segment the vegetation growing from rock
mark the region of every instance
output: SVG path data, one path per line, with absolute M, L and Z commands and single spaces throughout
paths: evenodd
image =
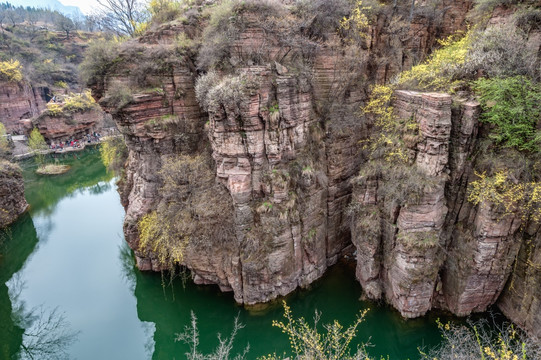
M 165 160 L 160 172 L 163 183 L 162 191 L 163 199 L 156 210 L 144 216 L 139 222 L 140 241 L 139 246 L 141 252 L 151 250 L 161 265 L 170 268 L 176 264 L 182 264 L 187 246 L 199 244 L 199 248 L 208 248 L 219 242 L 227 241 L 231 235 L 233 216 L 228 194 L 222 186 L 215 183 L 214 174 L 211 170 L 208 157 L 201 155 L 183 155 Z
M 518 214 L 522 214 L 522 218 L 527 221 L 541 222 L 541 182 L 534 181 L 530 182 L 521 182 L 517 183 L 512 181 L 508 171 L 498 171 L 494 176 L 489 177 L 485 173 L 479 174 L 477 172 L 478 180 L 472 182 L 468 198 L 469 201 L 476 205 L 482 202 L 487 202 L 497 207 L 505 215 Z
M 5 61 L 0 62 L 0 79 L 5 80 L 12 82 L 20 82 L 23 78 L 21 70 L 21 63 L 17 60 L 11 60 Z
M 100 156 L 103 163 L 107 170 L 107 171 L 111 171 L 116 174 L 118 174 L 122 172 L 128 153 L 126 145 L 123 138 L 119 137 L 110 137 L 102 141 L 100 147 Z
M 411 69 L 402 73 L 400 76 L 399 84 L 403 87 L 408 88 L 415 88 L 423 90 L 429 90 L 448 91 L 460 85 L 461 81 L 457 78 L 457 74 L 460 68 L 466 63 L 467 59 L 468 50 L 472 40 L 472 33 L 471 31 L 462 36 L 458 35 L 453 35 L 445 39 L 440 41 L 441 48 L 437 50 L 424 62 L 415 66 Z
M 89 90 L 84 92 L 76 94 L 72 93 L 59 99 L 58 102 L 52 102 L 47 104 L 47 111 L 42 114 L 42 116 L 46 115 L 53 116 L 68 116 L 76 112 L 82 112 L 87 111 L 93 109 L 99 109 Z
M 496 143 L 505 147 L 514 147 L 518 149 L 536 152 L 541 150 L 541 132 L 537 128 L 541 115 L 541 86 L 522 76 L 502 78 L 479 79 L 475 83 L 475 89 L 480 98 L 483 109 L 481 120 L 494 126 L 490 136 Z

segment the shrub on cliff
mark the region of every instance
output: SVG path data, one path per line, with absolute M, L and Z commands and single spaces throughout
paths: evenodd
M 230 196 L 226 189 L 215 182 L 215 175 L 210 164 L 210 159 L 208 155 L 183 155 L 166 159 L 159 173 L 163 182 L 161 193 L 163 199 L 156 210 L 144 216 L 139 222 L 138 227 L 140 235 L 140 251 L 151 251 L 155 255 L 162 266 L 172 268 L 176 264 L 182 263 L 187 246 L 193 246 L 198 249 L 205 249 L 217 242 L 226 241 L 230 238 L 233 227 L 233 209 L 230 203 Z
M 162 23 L 173 20 L 179 16 L 182 12 L 184 1 L 164 0 L 151 0 L 148 4 L 148 9 L 150 13 L 151 17 L 151 21 L 155 23 Z M 186 1 L 188 6 L 191 1 Z
M 8 61 L 4 61 L 0 62 L 0 79 L 5 81 L 16 82 L 20 82 L 23 78 L 21 70 L 21 63 L 17 60 L 10 60 Z
M 250 93 L 257 85 L 250 76 L 246 74 L 242 74 L 235 76 L 226 76 L 222 78 L 213 71 L 199 78 L 196 84 L 196 95 L 200 105 L 206 111 L 217 111 L 221 108 L 240 114 L 242 108 L 247 104 Z
M 230 65 L 227 60 L 231 54 L 232 45 L 246 25 L 246 19 L 243 13 L 248 12 L 262 18 L 273 16 L 278 14 L 283 5 L 279 0 L 224 0 L 208 8 L 204 11 L 203 16 L 209 18 L 208 24 L 203 33 L 202 46 L 198 55 L 197 64 L 200 69 L 207 70 L 214 68 L 223 68 Z
M 452 88 L 461 85 L 461 80 L 457 75 L 466 61 L 469 47 L 472 40 L 472 31 L 460 37 L 456 35 L 452 36 L 440 41 L 441 48 L 437 50 L 424 62 L 415 66 L 411 69 L 402 73 L 399 79 L 399 86 L 406 88 L 415 88 L 425 90 L 449 91 Z
M 102 39 L 91 42 L 85 53 L 84 61 L 80 64 L 81 77 L 84 83 L 88 86 L 96 85 L 102 82 L 105 76 L 111 68 L 118 56 L 119 50 L 119 43 L 116 41 Z
M 133 101 L 133 95 L 130 88 L 122 84 L 115 83 L 108 89 L 106 93 L 104 98 L 99 102 L 108 107 L 113 109 L 113 112 L 118 112 L 126 106 Z
M 496 143 L 506 147 L 515 147 L 520 150 L 526 150 L 536 152 L 541 151 L 541 132 L 536 128 L 541 119 L 541 85 L 533 83 L 522 75 L 517 77 L 485 79 L 478 80 L 475 84 L 475 89 L 480 98 L 483 111 L 481 115 L 481 121 L 494 125 L 490 136 Z
M 534 79 L 538 79 L 541 74 L 538 66 L 536 69 L 536 60 L 537 56 L 531 47 L 528 46 L 527 35 L 512 23 L 505 25 L 492 26 L 482 31 L 475 31 L 472 35 L 465 61 L 457 75 L 468 78 L 473 78 L 482 74 L 491 77 L 503 77 L 521 75 L 528 76 Z
M 342 19 L 349 15 L 352 7 L 351 3 L 346 0 L 298 0 L 294 6 L 293 11 L 302 21 L 307 35 L 314 38 L 321 39 L 325 39 L 331 34 L 335 33 L 339 27 Z
M 101 142 L 100 148 L 100 156 L 103 163 L 107 170 L 115 173 L 119 173 L 123 168 L 128 155 L 128 151 L 125 143 L 123 137 L 111 137 Z

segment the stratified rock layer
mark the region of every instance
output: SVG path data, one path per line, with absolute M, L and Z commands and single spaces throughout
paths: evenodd
M 46 140 L 55 141 L 64 140 L 72 137 L 78 139 L 83 135 L 87 134 L 99 129 L 102 122 L 104 113 L 98 108 L 93 108 L 68 114 L 50 115 L 46 111 L 33 121 L 33 126 L 37 127 Z
M 0 121 L 5 125 L 7 132 L 20 133 L 24 133 L 24 127 L 19 120 L 30 119 L 38 115 L 44 109 L 46 104 L 44 90 L 40 88 L 36 89 L 25 82 L 20 83 L 4 82 L 0 82 Z
M 421 316 L 435 306 L 462 315 L 484 310 L 500 298 L 500 308 L 518 324 L 535 333 L 540 324 L 539 305 L 539 229 L 529 229 L 527 242 L 521 234 L 519 216 L 503 215 L 487 201 L 474 206 L 467 199 L 468 184 L 475 179 L 471 159 L 476 150 L 480 107 L 476 102 L 454 100 L 447 94 L 396 91 L 394 105 L 397 116 L 419 130 L 403 138 L 411 162 L 408 169 L 428 186 L 404 203 L 385 195 L 385 188 L 391 181 L 374 175 L 352 185 L 352 180 L 367 163 L 363 163 L 362 144 L 373 135 L 371 121 L 357 115 L 360 106 L 366 98 L 367 84 L 386 82 L 431 51 L 438 35 L 447 35 L 464 28 L 464 19 L 473 2 L 457 1 L 438 11 L 443 25 L 437 28 L 429 17 L 417 15 L 397 33 L 388 33 L 388 19 L 381 17 L 369 28 L 370 38 L 359 48 L 348 47 L 334 34 L 316 44 L 310 59 L 301 70 L 291 65 L 291 57 L 299 56 L 299 49 L 283 47 L 278 29 L 264 27 L 254 14 L 237 14 L 244 27 L 230 45 L 228 62 L 218 77 L 239 76 L 249 84 L 244 100 L 234 104 L 218 103 L 205 112 L 196 99 L 195 84 L 199 76 L 193 54 L 178 56 L 178 61 L 140 75 L 153 86 L 142 90 L 133 86 L 141 54 L 158 54 L 175 42 L 179 33 L 191 39 L 202 30 L 195 26 L 177 23 L 167 24 L 129 44 L 117 60 L 113 71 L 93 85 L 94 96 L 101 99 L 115 86 L 134 88 L 133 96 L 127 105 L 115 109 L 105 96 L 101 104 L 113 114 L 130 150 L 121 191 L 126 212 L 125 233 L 141 270 L 161 270 L 163 265 L 152 251 L 140 248 L 138 222 L 162 203 L 162 180 L 158 172 L 169 158 L 212 155 L 211 169 L 221 192 L 228 194 L 231 230 L 220 239 L 188 244 L 181 264 L 190 268 L 197 284 L 216 284 L 224 291 L 233 291 L 238 303 L 251 304 L 266 301 L 286 294 L 319 278 L 353 244 L 356 250 L 358 278 L 368 298 L 385 299 L 407 317 Z M 351 62 L 361 75 L 352 79 Z

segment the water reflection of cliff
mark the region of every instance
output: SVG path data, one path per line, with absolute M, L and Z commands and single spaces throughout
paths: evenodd
M 43 352 L 54 353 L 58 356 L 64 352 L 65 347 L 74 340 L 75 333 L 69 329 L 60 309 L 46 309 L 40 306 L 29 308 L 18 295 L 23 291 L 24 283 L 17 280 L 17 275 L 22 269 L 38 245 L 38 241 L 46 242 L 53 225 L 47 215 L 51 214 L 60 200 L 84 190 L 97 194 L 110 190 L 112 174 L 108 174 L 100 160 L 98 147 L 79 153 L 63 154 L 49 161 L 57 161 L 70 165 L 71 169 L 68 173 L 57 176 L 40 176 L 35 173 L 36 165 L 32 159 L 21 163 L 24 172 L 26 197 L 31 207 L 30 213 L 26 213 L 13 225 L 0 231 L 4 241 L 0 253 L 0 358 L 4 359 L 29 357 L 40 358 Z M 40 216 L 40 233 L 38 234 L 32 217 Z M 48 346 L 42 347 L 45 342 Z M 21 348 L 26 349 L 19 353 Z
M 19 326 L 14 320 L 12 314 L 13 308 L 6 282 L 12 278 L 14 274 L 21 270 L 26 260 L 34 250 L 38 242 L 37 234 L 31 216 L 27 213 L 22 216 L 17 222 L 7 229 L 3 230 L 1 236 L 4 236 L 6 240 L 0 254 L 0 335 L 0 358 L 5 359 L 10 359 L 18 352 L 22 343 L 24 329 Z
M 25 192 L 27 200 L 31 206 L 31 213 L 34 214 L 46 215 L 52 213 L 57 203 L 63 198 L 73 195 L 78 192 L 90 188 L 94 191 L 105 191 L 111 188 L 109 182 L 113 177 L 113 173 L 107 173 L 105 168 L 100 160 L 99 149 L 97 148 L 90 148 L 79 153 L 69 153 L 58 155 L 54 159 L 50 157 L 49 161 L 55 161 L 72 166 L 68 173 L 55 176 L 43 176 L 35 173 L 36 165 L 33 160 L 28 160 L 21 163 L 23 168 L 26 188 Z M 106 184 L 96 188 L 96 185 L 105 182 Z

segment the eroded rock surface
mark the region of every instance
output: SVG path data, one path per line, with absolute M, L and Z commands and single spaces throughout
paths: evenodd
M 186 53 L 159 69 L 152 68 L 142 75 L 137 70 L 140 53 L 156 57 L 181 34 L 191 39 L 200 35 L 201 29 L 193 24 L 169 23 L 133 42 L 122 52 L 111 73 L 93 84 L 93 94 L 114 117 L 129 149 L 125 180 L 121 184 L 122 200 L 126 209 L 125 232 L 128 243 L 135 251 L 139 269 L 160 271 L 164 266 L 152 251 L 140 248 L 138 221 L 163 203 L 161 170 L 168 159 L 183 156 L 193 158 L 207 154 L 213 159 L 208 163 L 217 184 L 214 192 L 227 195 L 229 231 L 209 242 L 188 244 L 181 264 L 191 268 L 195 283 L 219 285 L 223 291 L 233 291 L 237 302 L 249 304 L 270 300 L 314 281 L 353 244 L 357 255 L 357 277 L 369 299 L 386 299 L 406 317 L 417 317 L 436 307 L 461 315 L 484 310 L 500 297 L 502 310 L 527 330 L 539 325 L 539 293 L 529 288 L 538 275 L 539 230 L 530 230 L 531 240 L 526 247 L 517 216 L 504 216 L 492 205 L 483 201 L 474 207 L 467 199 L 468 184 L 475 179 L 471 159 L 477 146 L 480 106 L 475 101 L 457 100 L 446 94 L 396 91 L 394 105 L 397 116 L 419 131 L 403 138 L 411 162 L 408 169 L 426 186 L 405 202 L 397 201 L 386 188 L 393 180 L 372 175 L 353 185 L 352 180 L 367 163 L 362 154 L 362 143 L 373 135 L 371 121 L 357 115 L 370 83 L 385 82 L 430 52 L 437 38 L 463 28 L 466 14 L 473 2 L 457 1 L 436 13 L 444 18 L 439 28 L 426 16 L 416 14 L 412 22 L 389 34 L 388 19 L 381 17 L 369 30 L 370 38 L 360 47 L 350 49 L 333 34 L 316 44 L 309 62 L 301 69 L 291 65 L 299 50 L 282 44 L 280 31 L 260 23 L 254 14 L 236 14 L 245 23 L 228 50 L 230 56 L 218 78 L 236 77 L 248 85 L 242 101 L 230 103 L 218 101 L 207 109 L 196 98 L 195 85 L 201 74 L 196 67 L 195 54 Z M 108 90 L 121 86 L 134 89 L 131 100 L 119 107 L 109 103 Z M 146 89 L 133 85 L 136 77 L 145 77 Z M 351 63 L 363 75 L 351 80 Z M 528 289 L 528 294 L 517 298 L 512 290 Z M 352 218 L 347 208 L 356 203 Z
M 0 120 L 5 126 L 8 133 L 24 133 L 24 127 L 20 120 L 30 119 L 38 115 L 45 107 L 46 102 L 45 97 L 45 89 L 32 87 L 31 85 L 25 82 L 17 83 L 0 81 Z
M 28 207 L 24 194 L 24 183 L 21 170 L 19 166 L 4 160 L 0 160 L 0 228 L 7 226 L 16 220 Z

